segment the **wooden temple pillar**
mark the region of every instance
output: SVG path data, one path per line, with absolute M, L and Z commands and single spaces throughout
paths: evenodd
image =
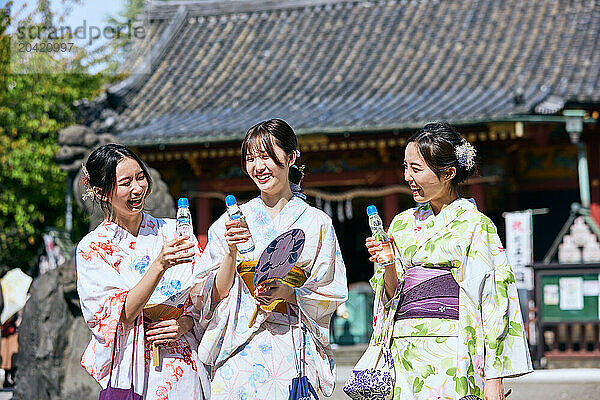
M 208 241 L 208 230 L 212 222 L 211 199 L 207 197 L 197 197 L 195 200 L 196 217 L 194 221 L 198 240 L 202 249 L 207 245 Z
M 383 211 L 384 227 L 389 227 L 392 220 L 399 212 L 398 203 L 398 193 L 390 194 L 384 196 L 384 207 Z
M 485 213 L 486 211 L 485 200 L 485 185 L 481 182 L 470 184 L 469 189 L 470 196 L 475 200 L 477 207 L 480 212 Z M 476 165 L 475 176 L 481 176 L 479 165 Z
M 483 183 L 477 183 L 470 186 L 470 192 L 471 196 L 475 201 L 477 205 L 478 210 L 484 213 L 486 212 L 485 201 L 485 189 Z
M 590 196 L 591 200 L 590 209 L 590 214 L 597 224 L 600 225 L 600 141 L 593 135 L 593 139 L 586 143 L 587 147 L 590 190 Z

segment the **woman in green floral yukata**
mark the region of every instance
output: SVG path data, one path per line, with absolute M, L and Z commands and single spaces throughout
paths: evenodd
M 524 332 L 514 277 L 495 227 L 491 220 L 480 212 L 473 201 L 458 197 L 457 186 L 473 174 L 475 163 L 475 149 L 451 126 L 443 122 L 427 124 L 409 139 L 405 152 L 404 176 L 418 205 L 397 215 L 390 224 L 389 233 L 395 245 L 395 263 L 386 267 L 379 266 L 371 282 L 375 290 L 384 288 L 388 306 L 395 315 L 391 347 L 394 355 L 395 383 L 393 400 L 418 399 L 459 399 L 466 395 L 474 395 L 487 400 L 504 400 L 502 378 L 518 376 L 533 371 Z M 375 263 L 382 248 L 381 243 L 369 237 L 365 243 Z

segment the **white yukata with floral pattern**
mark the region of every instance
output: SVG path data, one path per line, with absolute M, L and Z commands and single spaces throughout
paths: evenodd
M 204 270 L 213 271 L 198 281 L 196 304 L 208 315 L 206 309 L 214 309 L 214 313 L 209 321 L 198 351 L 201 360 L 212 367 L 211 399 L 224 399 L 256 400 L 277 399 L 288 399 L 291 380 L 297 376 L 294 357 L 294 352 L 299 355 L 300 335 L 296 318 L 292 316 L 292 330 L 287 315 L 276 312 L 259 311 L 255 322 L 249 329 L 248 324 L 256 308 L 254 299 L 245 283 L 236 271 L 230 294 L 217 305 L 211 304 L 211 289 L 215 274 L 226 252 L 225 229 L 227 215 L 223 215 L 210 227 L 208 235 L 209 242 L 200 261 Z M 273 220 L 259 197 L 240 206 L 247 222 L 255 244 L 255 249 L 247 259 L 258 259 L 269 243 L 281 234 L 293 229 L 301 229 L 306 234 L 304 249 L 295 265 L 305 272 L 307 279 L 303 286 L 295 289 L 298 306 L 295 311 L 300 313 L 302 322 L 307 327 L 306 344 L 306 374 L 315 389 L 326 395 L 331 395 L 335 382 L 336 371 L 329 339 L 330 319 L 337 307 L 347 299 L 347 284 L 345 267 L 331 220 L 325 213 L 308 205 L 298 197 L 294 196 Z M 238 263 L 242 261 L 238 253 Z
M 394 366 L 396 374 L 394 400 L 417 399 L 459 399 L 468 394 L 482 397 L 485 379 L 516 376 L 533 371 L 524 331 L 513 274 L 495 227 L 490 219 L 478 211 L 473 201 L 460 198 L 447 205 L 436 217 L 428 203 L 403 212 L 394 218 L 388 231 L 396 246 L 396 264 L 399 280 L 403 281 L 405 270 L 413 267 L 432 268 L 449 268 L 459 287 L 458 302 L 458 320 L 442 318 L 420 318 L 400 319 L 395 321 L 391 347 L 394 354 Z M 383 269 L 379 268 L 371 281 L 375 290 L 383 285 Z M 399 291 L 388 305 L 394 308 L 398 306 Z
M 76 250 L 77 285 L 83 316 L 92 333 L 92 338 L 82 357 L 82 366 L 105 388 L 108 383 L 113 345 L 116 331 L 116 351 L 112 374 L 112 387 L 128 389 L 131 385 L 132 356 L 135 351 L 133 379 L 135 391 L 148 400 L 194 400 L 208 398 L 210 384 L 205 366 L 198 360 L 197 349 L 201 332 L 197 327 L 174 342 L 159 347 L 161 367 L 151 367 L 152 351 L 150 343 L 146 343 L 142 317 L 137 318 L 137 330 L 136 345 L 134 350 L 134 326 L 124 324 L 120 319 L 126 297 L 161 250 L 164 242 L 171 240 L 176 236 L 175 219 L 158 219 L 144 213 L 137 238 L 114 223 L 104 222 L 80 241 Z M 188 297 L 185 315 L 199 316 Z M 195 273 L 201 253 L 200 247 L 196 244 L 193 270 Z M 137 281 L 131 281 L 132 270 L 137 271 Z

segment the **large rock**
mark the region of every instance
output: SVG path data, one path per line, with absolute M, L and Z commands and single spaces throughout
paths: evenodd
M 73 262 L 69 262 L 40 276 L 33 283 L 30 291 L 31 295 L 23 311 L 23 320 L 20 327 L 16 382 L 13 400 L 88 400 L 97 399 L 99 386 L 80 365 L 81 356 L 90 336 L 90 332 L 84 322 L 77 302 L 73 297 L 75 275 Z M 68 288 L 68 292 L 63 291 L 64 286 Z
M 74 146 L 81 145 L 84 141 L 85 136 L 89 134 L 94 134 L 93 130 L 85 126 L 81 125 L 73 125 L 60 130 L 58 140 L 59 145 L 65 145 Z
M 149 167 L 150 174 L 153 181 L 153 188 L 151 193 L 147 198 L 144 211 L 155 217 L 164 218 L 174 218 L 176 213 L 174 200 L 170 193 L 166 184 L 162 179 L 158 171 Z M 74 195 L 79 207 L 83 208 L 90 218 L 90 231 L 99 225 L 105 217 L 100 206 L 99 202 L 88 196 L 84 199 L 85 188 L 81 178 L 81 170 L 79 170 L 74 182 Z
M 170 193 L 166 184 L 162 179 L 159 172 L 153 168 L 149 168 L 151 177 L 153 181 L 153 188 L 151 193 L 146 200 L 146 211 L 153 216 L 160 218 L 175 218 L 176 213 L 174 200 Z
M 74 195 L 77 203 L 90 217 L 90 230 L 94 229 L 104 218 L 104 214 L 99 204 L 90 197 L 83 199 L 86 190 L 81 179 L 81 167 L 83 162 L 96 147 L 110 143 L 117 143 L 117 138 L 111 134 L 105 133 L 98 134 L 93 130 L 85 126 L 75 125 L 63 129 L 59 135 L 59 142 L 61 146 L 54 158 L 63 170 L 76 175 L 73 184 Z M 161 178 L 160 173 L 151 167 L 150 172 L 154 185 L 153 190 L 146 202 L 145 211 L 156 217 L 175 217 L 175 204 L 166 184 Z

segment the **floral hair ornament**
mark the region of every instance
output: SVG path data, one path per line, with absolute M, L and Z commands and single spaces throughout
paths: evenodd
M 463 139 L 461 144 L 455 147 L 455 153 L 459 166 L 463 167 L 469 171 L 473 169 L 475 165 L 476 150 L 467 140 Z
M 298 169 L 301 175 L 301 179 L 303 179 L 305 175 L 304 173 L 305 167 L 305 165 L 296 166 L 295 164 L 290 167 Z M 301 155 L 301 153 L 298 149 L 294 150 L 296 158 L 297 159 L 299 159 Z
M 303 179 L 305 175 L 304 170 L 305 172 L 305 165 L 303 164 L 299 166 L 300 167 L 294 165 L 294 167 L 296 167 L 299 171 L 301 175 L 301 179 Z
M 82 200 L 86 200 L 89 198 L 93 198 L 95 194 L 90 184 L 89 179 L 89 174 L 86 167 L 83 163 L 81 168 L 82 170 L 81 180 L 83 181 L 85 188 L 85 193 L 82 194 Z

